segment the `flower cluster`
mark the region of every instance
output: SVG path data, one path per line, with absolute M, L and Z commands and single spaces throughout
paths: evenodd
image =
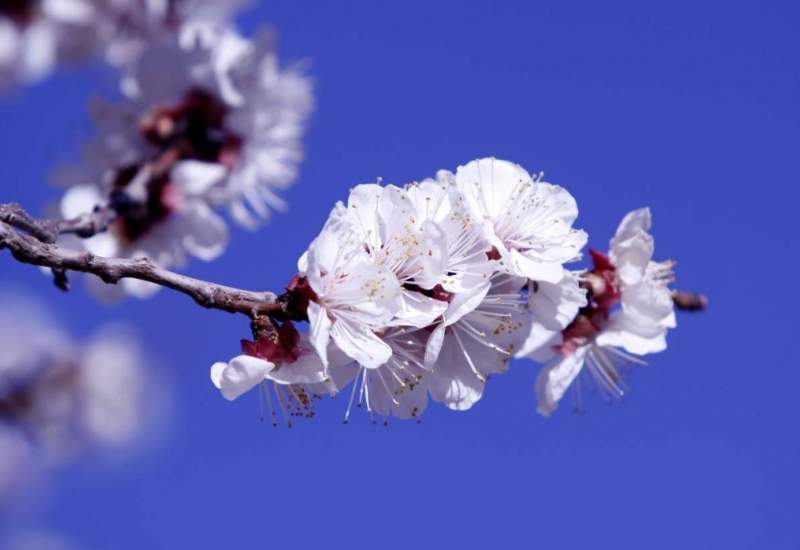
M 663 350 L 665 330 L 675 325 L 668 285 L 672 264 L 654 264 L 649 210 L 638 210 L 625 217 L 607 256 L 593 250 L 594 269 L 572 272 L 565 266 L 580 259 L 588 235 L 573 226 L 579 212 L 575 200 L 565 188 L 545 182 L 514 163 L 487 157 L 429 179 L 403 186 L 367 184 L 352 188 L 347 203 L 336 204 L 322 230 L 297 263 L 299 272 L 287 289 L 308 319 L 309 333 L 300 335 L 290 321 L 255 342 L 243 342 L 243 355 L 212 367 L 211 378 L 226 398 L 233 399 L 256 386 L 272 402 L 265 381 L 272 381 L 281 411 L 309 416 L 313 396 L 337 393 L 352 383 L 345 419 L 356 401 L 374 416 L 418 419 L 430 399 L 455 410 L 467 410 L 481 398 L 489 377 L 505 372 L 512 357 L 527 357 L 546 362 L 536 384 L 540 413 L 549 414 L 586 362 L 601 388 L 616 397 L 622 396 L 621 374 L 616 366 L 620 361 L 639 363 L 638 355 Z
M 118 103 L 94 101 L 91 114 L 99 132 L 97 138 L 85 146 L 83 161 L 77 166 L 66 167 L 58 172 L 57 181 L 68 188 L 61 202 L 61 213 L 69 219 L 99 207 L 112 207 L 118 216 L 108 231 L 73 244 L 98 255 L 118 257 L 148 257 L 165 268 L 184 266 L 190 257 L 210 261 L 220 256 L 228 244 L 228 226 L 218 209 L 225 209 L 238 224 L 253 229 L 269 218 L 271 210 L 285 208 L 277 192 L 294 182 L 302 155 L 301 138 L 312 103 L 310 80 L 297 68 L 280 68 L 270 33 L 265 32 L 248 41 L 229 27 L 193 24 L 149 44 L 125 70 L 121 87 L 127 99 Z M 148 283 L 124 281 L 122 289 L 143 298 L 158 288 Z M 91 284 L 101 295 L 116 294 L 115 289 L 101 284 Z

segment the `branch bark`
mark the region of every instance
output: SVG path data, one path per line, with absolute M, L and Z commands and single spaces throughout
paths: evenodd
M 15 227 L 21 228 L 31 234 L 26 235 L 16 230 L 3 219 L 0 223 L 0 250 L 7 248 L 18 261 L 28 264 L 51 268 L 56 271 L 76 271 L 96 275 L 109 284 L 115 284 L 123 278 L 133 278 L 153 283 L 187 295 L 202 307 L 243 314 L 253 319 L 264 315 L 278 319 L 287 319 L 292 317 L 284 303 L 274 293 L 249 291 L 217 284 L 183 275 L 161 268 L 146 258 L 122 259 L 97 256 L 87 252 L 77 252 L 60 247 L 47 241 L 52 234 L 48 232 L 48 225 L 42 232 L 42 223 L 14 212 Z M 44 238 L 39 240 L 37 234 Z
M 24 231 L 44 243 L 54 243 L 60 235 L 72 234 L 82 238 L 88 238 L 107 230 L 109 226 L 117 217 L 116 211 L 110 206 L 97 207 L 94 211 L 72 219 L 61 220 L 49 219 L 39 220 L 32 217 L 17 203 L 0 204 L 0 221 L 11 226 Z

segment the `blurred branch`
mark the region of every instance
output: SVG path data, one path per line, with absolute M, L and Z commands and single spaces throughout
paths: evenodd
M 105 231 L 118 215 L 111 206 L 98 207 L 93 212 L 82 215 L 76 218 L 64 220 L 58 219 L 36 219 L 32 217 L 17 203 L 0 204 L 0 221 L 11 226 L 24 231 L 43 243 L 54 243 L 60 235 L 72 234 L 82 238 L 88 238 Z
M 290 303 L 269 292 L 254 292 L 217 284 L 183 275 L 161 268 L 146 258 L 121 259 L 97 256 L 87 252 L 74 251 L 60 247 L 47 241 L 53 233 L 46 232 L 52 227 L 59 227 L 58 222 L 53 225 L 33 220 L 25 214 L 19 215 L 20 210 L 14 212 L 14 227 L 5 219 L 0 217 L 0 250 L 7 248 L 19 262 L 50 268 L 57 272 L 74 271 L 94 274 L 108 284 L 116 284 L 120 279 L 127 278 L 137 279 L 175 290 L 192 298 L 198 304 L 206 308 L 244 314 L 253 319 L 266 315 L 278 319 L 285 319 L 294 317 Z M 13 228 L 24 229 L 29 235 L 17 231 Z
M 692 312 L 705 310 L 708 306 L 708 299 L 705 295 L 697 293 L 674 290 L 672 293 L 673 302 L 679 310 Z

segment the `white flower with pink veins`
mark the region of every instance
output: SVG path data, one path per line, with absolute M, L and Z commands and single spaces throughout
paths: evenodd
M 345 354 L 366 368 L 376 368 L 387 362 L 392 355 L 392 349 L 375 333 L 386 328 L 396 317 L 402 305 L 402 288 L 395 274 L 385 266 L 377 264 L 365 246 L 364 238 L 360 230 L 352 226 L 346 207 L 340 203 L 332 211 L 321 233 L 313 242 L 298 263 L 300 274 L 306 277 L 311 294 L 307 309 L 311 342 L 325 365 L 329 364 L 328 347 L 331 340 Z
M 546 363 L 535 382 L 539 413 L 547 416 L 554 410 L 566 391 L 586 366 L 601 391 L 614 399 L 621 399 L 626 391 L 620 368 L 628 364 L 645 364 L 638 356 L 663 351 L 666 347 L 666 332 L 676 326 L 672 296 L 668 285 L 673 279 L 673 262 L 653 262 L 654 240 L 650 234 L 651 218 L 649 209 L 643 208 L 626 214 L 611 242 L 609 256 L 592 250 L 594 268 L 582 276 L 583 286 L 588 289 L 588 303 L 563 331 L 553 331 L 540 327 L 533 331 L 525 350 L 530 358 Z
M 563 264 L 578 259 L 587 239 L 585 232 L 571 228 L 579 212 L 574 198 L 562 187 L 534 179 L 524 168 L 509 162 L 492 158 L 483 158 L 458 168 L 454 177 L 455 183 L 473 217 L 483 222 L 485 234 L 493 248 L 492 256 L 498 260 L 501 269 L 513 275 L 525 277 L 532 280 L 558 283 L 564 276 Z

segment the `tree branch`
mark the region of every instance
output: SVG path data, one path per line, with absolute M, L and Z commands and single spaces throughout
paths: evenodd
M 31 234 L 26 235 L 17 231 L 3 219 L 0 223 L 0 250 L 7 248 L 17 260 L 24 263 L 46 267 L 62 272 L 68 270 L 94 274 L 109 284 L 116 284 L 120 279 L 131 278 L 149 282 L 178 291 L 192 298 L 197 303 L 206 308 L 244 314 L 253 319 L 264 315 L 279 319 L 286 319 L 294 317 L 286 303 L 270 292 L 254 292 L 217 284 L 175 273 L 159 267 L 147 258 L 121 259 L 97 256 L 90 253 L 69 250 L 39 239 L 36 234 L 48 239 L 51 233 L 40 233 L 41 223 L 31 219 L 20 209 L 14 214 L 16 225 Z
M 54 243 L 60 235 L 73 234 L 81 238 L 88 238 L 107 230 L 109 226 L 117 217 L 116 211 L 110 206 L 97 207 L 93 212 L 82 215 L 76 218 L 64 220 L 38 220 L 32 217 L 17 203 L 0 204 L 0 221 L 11 226 L 22 230 L 44 243 Z

